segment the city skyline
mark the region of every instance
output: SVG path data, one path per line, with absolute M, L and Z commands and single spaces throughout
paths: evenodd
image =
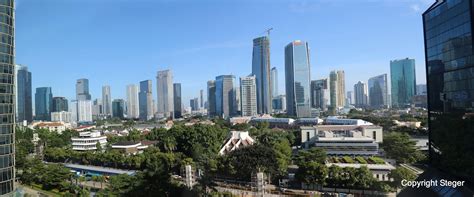
M 27 44 L 31 47 L 18 47 L 16 63 L 30 67 L 33 77 L 33 88 L 46 86 L 53 88 L 55 96 L 63 96 L 70 100 L 74 100 L 74 81 L 81 78 L 88 78 L 90 82 L 90 92 L 93 98 L 100 98 L 101 88 L 104 84 L 110 84 L 113 90 L 123 90 L 129 83 L 138 84 L 139 81 L 156 78 L 152 74 L 159 70 L 172 69 L 174 74 L 175 81 L 182 84 L 184 101 L 198 96 L 195 90 L 205 89 L 207 80 L 219 75 L 231 73 L 237 77 L 247 76 L 251 71 L 252 39 L 263 35 L 266 28 L 273 27 L 270 37 L 271 67 L 275 67 L 280 70 L 284 70 L 284 46 L 293 39 L 305 39 L 313 48 L 309 59 L 313 59 L 311 67 L 311 80 L 315 80 L 328 77 L 330 70 L 346 70 L 346 87 L 350 87 L 358 81 L 366 81 L 369 77 L 379 73 L 388 73 L 390 60 L 408 57 L 415 59 L 422 63 L 416 65 L 418 83 L 425 83 L 424 71 L 423 50 L 408 49 L 410 45 L 406 46 L 407 50 L 396 52 L 389 50 L 381 56 L 371 41 L 367 46 L 348 47 L 354 50 L 354 54 L 344 60 L 333 61 L 339 53 L 333 49 L 344 50 L 339 41 L 329 48 L 326 39 L 331 39 L 332 34 L 340 31 L 339 27 L 332 26 L 323 32 L 310 28 L 298 28 L 291 30 L 295 26 L 285 23 L 295 21 L 308 22 L 307 16 L 319 18 L 321 14 L 326 12 L 310 6 L 301 12 L 290 9 L 292 2 L 282 1 L 269 8 L 272 16 L 281 9 L 285 16 L 292 16 L 287 20 L 280 21 L 273 19 L 247 27 L 238 25 L 241 36 L 231 36 L 227 34 L 220 36 L 210 45 L 202 47 L 197 46 L 205 39 L 200 35 L 192 39 L 185 48 L 168 47 L 168 42 L 161 47 L 150 47 L 147 43 L 143 50 L 139 50 L 143 55 L 129 56 L 131 61 L 120 58 L 115 58 L 123 52 L 115 50 L 94 55 L 90 52 L 76 57 L 62 52 L 57 55 L 65 55 L 69 60 L 62 57 L 55 61 L 47 60 L 28 51 L 41 43 L 43 39 L 35 41 L 27 39 L 38 35 L 21 31 L 24 27 L 31 25 L 32 15 L 24 11 L 37 12 L 32 9 L 44 6 L 51 2 L 46 1 L 41 5 L 34 2 L 21 1 L 19 5 L 17 22 L 19 38 L 16 43 L 20 46 Z M 421 31 L 421 22 L 420 11 L 410 10 L 409 3 L 394 3 L 390 5 L 380 2 L 371 3 L 361 2 L 362 5 L 371 5 L 393 14 L 386 20 L 400 20 L 391 17 L 396 14 L 404 13 L 401 20 L 412 21 L 416 18 L 415 22 L 403 23 L 398 24 L 407 24 L 406 28 L 413 26 Z M 111 29 L 115 28 L 114 9 L 130 4 L 129 0 L 117 4 L 113 4 L 111 8 L 105 8 L 104 4 L 88 2 L 92 5 L 85 12 L 97 14 L 101 23 L 110 22 Z M 76 41 L 91 38 L 85 35 L 85 38 L 75 37 L 68 46 L 51 43 L 46 51 L 57 52 L 54 46 L 73 47 L 76 51 L 84 46 Z M 60 13 L 73 8 L 76 2 L 61 2 L 56 6 L 47 8 L 53 13 Z M 102 39 L 96 47 L 100 48 L 112 48 L 111 39 L 99 34 L 91 40 Z M 113 65 L 120 67 L 130 66 L 132 61 L 135 69 L 124 72 L 114 68 L 115 75 L 108 75 L 104 70 L 111 69 Z M 336 10 L 341 8 L 338 3 L 314 2 L 314 7 L 320 4 L 327 6 L 329 10 Z M 278 92 L 284 92 L 284 72 L 278 72 Z M 360 76 L 356 76 L 357 67 L 366 66 L 372 68 L 371 72 Z M 143 6 L 148 4 L 152 6 L 160 3 L 145 3 L 141 5 L 134 5 L 124 15 L 130 15 Z M 125 98 L 126 91 L 112 91 L 112 99 Z M 197 60 L 192 63 L 183 62 L 178 55 L 168 55 L 171 53 L 180 54 L 192 57 L 190 61 Z M 368 52 L 366 47 L 372 47 L 375 52 L 372 56 L 360 55 L 357 49 Z M 52 79 L 43 73 L 55 71 L 69 76 L 58 76 Z M 56 25 L 48 23 L 65 33 L 64 24 L 59 21 Z M 225 58 L 219 57 L 212 60 L 208 53 L 225 54 Z M 420 46 L 423 42 L 422 35 L 412 32 Z M 247 2 L 238 6 L 237 11 L 255 4 Z M 82 20 L 74 18 L 73 14 L 66 14 L 65 17 L 84 23 L 86 19 Z M 201 69 L 197 69 L 198 72 L 189 72 L 190 66 L 196 67 L 198 63 Z M 99 8 L 113 15 L 107 16 L 96 12 Z M 156 51 L 165 51 L 168 57 L 161 58 L 166 55 L 153 55 Z M 350 20 L 355 20 L 370 17 L 366 15 L 360 15 Z M 421 10 L 432 2 L 418 4 Z M 398 35 L 402 39 L 411 39 L 409 35 Z M 145 34 L 145 38 L 154 40 L 155 36 Z M 218 27 L 228 28 L 223 22 L 219 22 Z M 93 58 L 86 61 L 80 60 L 82 56 Z M 48 32 L 47 36 L 57 36 L 55 32 Z M 177 3 L 163 3 L 167 6 L 175 6 Z M 229 58 L 227 53 L 236 54 L 236 57 Z M 113 37 L 123 35 L 117 31 Z M 256 10 L 251 9 L 250 15 L 255 14 Z M 236 18 L 231 17 L 227 19 L 235 22 Z M 140 43 L 144 40 L 139 40 L 130 47 Z M 149 20 L 158 20 L 155 15 Z M 184 10 L 195 10 L 185 6 Z M 373 18 L 370 25 L 378 21 Z M 221 5 L 227 10 L 229 5 Z M 370 39 L 382 39 L 378 36 Z M 363 32 L 353 32 L 359 35 Z M 194 84 L 191 80 L 200 82 Z M 180 50 L 185 52 L 176 53 Z

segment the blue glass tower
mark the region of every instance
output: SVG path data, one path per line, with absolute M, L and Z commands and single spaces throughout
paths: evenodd
M 252 75 L 256 76 L 257 94 L 257 114 L 270 114 L 272 111 L 271 101 L 272 97 L 271 89 L 270 74 L 270 39 L 266 36 L 255 38 L 253 41 L 252 69 Z
M 412 99 L 416 92 L 415 61 L 414 59 L 410 59 L 406 58 L 407 59 L 396 60 L 390 61 L 391 89 L 391 95 L 392 107 L 397 108 L 402 108 L 408 106 L 410 106 Z
M 38 87 L 40 88 L 36 88 L 35 99 L 35 119 L 38 120 L 48 121 L 52 119 L 50 117 L 52 110 L 53 103 L 52 99 L 53 97 L 51 87 Z
M 292 116 L 303 117 L 311 117 L 310 96 L 310 72 L 309 49 L 308 44 L 309 43 L 297 40 L 289 44 L 285 48 L 285 56 L 286 96 L 287 114 Z

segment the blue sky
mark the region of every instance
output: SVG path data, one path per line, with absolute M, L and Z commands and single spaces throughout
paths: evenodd
M 344 69 L 346 74 L 346 91 L 352 90 L 355 83 L 360 80 L 367 82 L 368 78 L 385 73 L 389 74 L 389 60 L 408 57 L 416 59 L 417 83 L 425 83 L 423 35 L 421 14 L 434 0 L 261 0 L 224 1 L 212 0 L 195 1 L 185 0 L 17 0 L 16 25 L 16 63 L 28 66 L 33 76 L 33 88 L 47 86 L 52 87 L 53 95 L 75 98 L 75 80 L 81 78 L 89 78 L 92 98 L 101 97 L 101 85 L 111 85 L 112 98 L 125 98 L 125 88 L 127 84 L 137 84 L 141 80 L 152 79 L 156 98 L 156 74 L 158 70 L 172 69 L 175 82 L 181 82 L 185 106 L 189 105 L 189 99 L 198 96 L 200 89 L 205 89 L 207 81 L 220 74 L 233 74 L 238 77 L 248 75 L 251 71 L 252 39 L 264 34 L 265 29 L 272 27 L 271 38 L 271 64 L 279 69 L 279 92 L 284 94 L 284 46 L 294 40 L 308 41 L 310 48 L 311 76 L 313 80 L 328 76 L 331 70 Z

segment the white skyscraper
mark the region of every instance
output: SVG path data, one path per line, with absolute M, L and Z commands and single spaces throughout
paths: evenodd
M 92 117 L 92 101 L 88 100 L 75 100 L 71 102 L 71 106 L 70 108 L 72 120 L 78 122 L 90 122 L 93 120 Z
M 128 85 L 126 89 L 127 105 L 127 117 L 131 119 L 134 119 L 139 118 L 139 98 L 138 96 L 139 88 L 137 85 L 133 84 L 129 85 Z
M 171 70 L 165 70 L 161 71 L 158 71 L 157 76 L 157 108 L 157 112 L 164 115 L 166 117 L 172 117 L 174 108 L 173 97 L 173 79 Z
M 257 107 L 256 84 L 256 80 L 255 76 L 251 75 L 252 76 L 242 77 L 240 79 L 240 89 L 241 97 L 240 95 L 241 106 L 241 110 L 242 116 L 256 116 L 257 114 Z
M 108 116 L 112 116 L 112 104 L 111 93 L 110 86 L 107 85 L 102 87 L 102 111 L 104 115 Z

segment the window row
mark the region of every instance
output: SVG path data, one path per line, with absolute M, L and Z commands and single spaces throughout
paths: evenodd
M 3 181 L 11 180 L 13 177 L 13 172 L 12 168 L 9 168 L 5 169 L 1 169 L 0 172 L 0 182 L 5 182 Z
M 0 63 L 0 73 L 3 73 L 14 74 L 14 67 L 11 63 L 10 65 L 8 64 L 4 64 Z
M 463 50 L 467 50 L 465 49 L 466 47 L 468 51 L 471 46 L 472 48 L 472 42 L 471 38 L 466 36 L 466 37 L 451 40 L 451 41 L 447 42 L 442 45 L 438 45 L 430 48 L 427 48 L 427 52 L 428 60 L 446 58 L 442 55 L 450 51 L 456 51 L 457 55 L 458 54 Z M 469 55 L 473 52 L 467 51 Z M 449 60 L 444 60 L 446 61 L 450 61 L 451 59 Z
M 462 80 L 456 81 L 446 82 L 444 86 L 444 91 L 447 92 L 457 91 L 464 90 L 474 90 L 474 78 L 472 79 L 466 80 Z
M 471 22 L 470 24 L 469 22 L 452 29 L 448 31 L 438 35 L 432 38 L 427 40 L 427 47 L 430 48 L 437 45 L 443 45 L 446 43 L 445 42 L 458 38 L 463 37 L 466 35 L 471 35 Z
M 13 9 L 10 7 L 0 6 L 0 13 L 6 14 L 7 15 L 11 15 L 9 16 L 13 15 L 12 12 L 13 14 Z
M 455 11 L 454 9 L 458 9 L 462 8 L 467 7 L 469 1 L 467 0 L 458 0 L 447 0 L 446 4 L 444 4 L 440 5 L 429 12 L 424 16 L 426 16 L 425 21 L 432 20 L 439 18 L 438 16 L 444 16 L 439 14 L 443 13 L 446 13 L 447 9 L 448 10 L 450 11 L 448 12 Z M 462 1 L 464 5 L 459 5 Z
M 430 39 L 442 33 L 452 29 L 454 28 L 470 21 L 470 15 L 468 11 L 465 12 L 450 19 L 441 24 L 439 24 L 429 29 L 427 27 L 426 31 L 426 35 L 427 39 Z
M 9 154 L 11 155 L 0 155 L 0 169 L 3 168 L 12 167 L 13 165 L 13 154 Z
M 13 54 L 13 47 L 12 45 L 2 44 L 0 42 L 0 53 Z
M 6 83 L 10 84 L 14 83 L 13 75 L 11 74 L 4 74 L 0 73 L 0 83 Z
M 13 109 L 12 104 L 0 104 L 0 114 L 13 113 Z
M 7 15 L 4 15 L 0 14 L 0 23 L 4 23 L 9 25 L 12 26 L 13 22 L 13 18 Z
M 8 6 L 12 7 L 14 5 L 13 1 L 15 0 L 0 0 L 0 5 Z
M 13 123 L 14 119 L 14 118 L 13 114 L 0 114 L 0 124 L 4 124 Z
M 0 32 L 3 33 L 10 35 L 14 34 L 13 33 L 13 29 L 12 26 L 11 26 L 4 24 L 0 24 Z
M 11 124 L 9 125 L 0 125 L 0 134 L 12 134 L 13 132 L 13 125 Z
M 14 93 L 14 89 L 13 84 L 0 84 L 0 94 L 3 93 L 7 93 L 12 94 Z M 10 103 L 9 101 L 11 100 L 7 100 L 8 102 L 6 103 Z M 1 102 L 1 98 L 0 101 L 0 103 L 2 103 L 4 102 Z
M 13 135 L 11 134 L 3 134 L 5 135 L 0 135 L 0 149 L 0 154 L 5 154 L 7 153 L 2 153 L 2 149 L 6 149 L 10 150 L 10 147 L 2 146 L 1 145 L 3 145 L 7 144 L 7 146 L 10 146 L 11 143 L 13 143 Z M 11 152 L 6 152 L 9 153 Z
M 0 184 L 0 195 L 3 195 L 9 193 L 13 191 L 13 180 L 9 181 L 8 181 L 1 183 Z
M 0 34 L 0 42 L 3 43 L 11 45 L 13 45 L 13 37 L 11 35 L 7 34 Z

